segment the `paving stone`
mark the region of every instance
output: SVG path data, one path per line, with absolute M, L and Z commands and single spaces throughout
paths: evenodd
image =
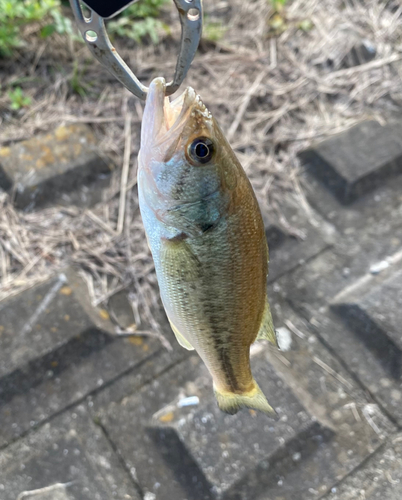
M 32 288 L 13 298 L 0 302 L 1 340 L 2 345 L 1 352 L 4 357 L 0 366 L 0 375 L 3 376 L 61 346 L 75 336 L 77 331 L 84 331 L 92 327 L 97 327 L 102 330 L 112 332 L 113 327 L 108 318 L 102 310 L 96 310 L 91 307 L 85 288 L 76 285 L 77 279 L 72 272 L 68 279 L 65 273 L 60 273 L 51 280 Z M 71 285 L 74 280 L 74 289 Z
M 275 407 L 279 415 L 285 417 L 274 425 L 261 414 L 253 416 L 253 425 L 249 425 L 250 412 L 243 412 L 234 418 L 222 417 L 214 399 L 210 386 L 199 392 L 199 397 L 205 403 L 200 407 L 177 408 L 177 403 L 172 411 L 169 404 L 149 426 L 150 433 L 168 463 L 174 463 L 178 473 L 185 479 L 184 470 L 193 463 L 194 474 L 198 474 L 206 482 L 207 489 L 219 496 L 228 497 L 236 496 L 240 488 L 246 492 L 252 482 L 254 495 L 257 488 L 266 487 L 263 479 L 270 464 L 283 459 L 286 454 L 291 462 L 290 450 L 312 447 L 319 441 L 331 438 L 331 431 L 324 428 L 309 415 L 292 393 L 283 383 L 262 357 L 255 369 L 259 380 L 263 380 L 263 390 L 268 394 L 274 394 Z
M 370 460 L 355 472 L 342 483 L 333 489 L 331 493 L 324 497 L 327 500 L 399 500 L 402 496 L 402 434 L 397 434 L 391 438 L 390 443 L 383 449 L 372 456 Z
M 334 197 L 329 195 L 328 191 L 321 182 L 307 171 L 301 173 L 301 182 L 305 196 L 316 211 L 335 227 L 344 237 L 353 233 L 356 243 L 370 231 L 374 236 L 374 230 L 384 233 L 388 226 L 391 233 L 393 226 L 400 226 L 402 211 L 402 176 L 384 179 L 382 185 L 377 187 L 374 191 L 348 205 L 343 205 Z M 357 239 L 355 232 L 359 231 Z
M 314 297 L 314 293 L 326 287 L 322 284 L 326 279 L 330 287 L 332 276 L 324 273 L 320 276 L 321 283 L 313 279 L 306 281 L 298 292 L 293 294 L 285 293 L 290 296 L 293 304 L 299 305 L 298 297 L 304 297 L 299 308 L 301 312 L 310 318 L 310 322 L 316 332 L 335 353 L 342 359 L 344 363 L 360 382 L 365 386 L 381 405 L 398 423 L 402 426 L 402 381 L 400 377 L 400 366 L 401 362 L 399 349 L 388 335 L 389 331 L 381 331 L 376 323 L 369 322 L 364 329 L 355 330 L 358 323 L 354 320 L 347 326 L 347 318 L 341 318 L 340 311 L 334 312 L 325 306 L 317 307 L 321 301 Z M 325 261 L 320 259 L 320 264 L 315 270 L 324 269 Z M 294 275 L 285 285 L 296 283 Z M 283 283 L 277 293 L 282 293 Z M 377 335 L 380 330 L 380 337 L 372 337 Z M 367 289 L 373 285 L 367 284 Z M 361 318 L 358 319 L 361 325 Z
M 300 500 L 306 498 L 318 498 L 380 446 L 387 433 L 394 429 L 372 401 L 368 400 L 351 379 L 308 330 L 308 326 L 294 315 L 286 305 L 275 304 L 273 308 L 277 327 L 282 327 L 278 316 L 285 317 L 304 338 L 294 337 L 290 353 L 279 353 L 260 343 L 252 359 L 253 373 L 279 415 L 277 423 L 254 411 L 243 411 L 234 416 L 228 416 L 219 411 L 213 397 L 211 379 L 197 355 L 193 355 L 135 393 L 98 410 L 98 417 L 129 470 L 135 471 L 141 490 L 156 500 L 176 498 L 197 499 L 237 499 Z M 95 407 L 97 398 L 102 398 L 102 392 L 94 398 Z M 364 416 L 369 411 L 370 423 Z M 136 421 L 136 433 L 131 429 Z
M 338 314 L 350 329 L 354 331 L 394 379 L 399 380 L 402 376 L 402 338 L 400 329 L 402 322 L 402 271 L 398 271 L 386 280 L 379 284 L 367 288 L 369 280 L 365 280 L 361 285 L 354 288 L 350 294 L 344 293 L 331 304 L 332 309 Z
M 355 375 L 370 391 L 395 420 L 402 424 L 402 385 L 401 368 L 402 358 L 400 345 L 401 341 L 399 322 L 401 301 L 398 297 L 402 281 L 400 267 L 397 263 L 378 275 L 368 275 L 364 277 L 355 285 L 348 288 L 334 299 L 331 309 L 323 308 L 312 317 L 311 321 L 317 332 L 334 351 L 342 358 L 344 362 Z
M 16 437 L 20 439 L 0 452 L 0 496 L 3 500 L 1 488 L 15 500 L 20 492 L 77 479 L 71 486 L 40 492 L 40 500 L 71 500 L 91 498 L 123 498 L 134 493 L 116 490 L 114 485 L 126 485 L 127 476 L 111 458 L 110 481 L 104 481 L 103 470 L 103 434 L 92 440 L 93 433 L 104 429 L 123 465 L 139 483 L 138 490 L 146 500 L 205 500 L 303 500 L 320 498 L 332 490 L 343 500 L 358 498 L 353 480 L 372 463 L 380 470 L 378 491 L 365 488 L 372 474 L 364 475 L 362 489 L 369 500 L 374 500 L 383 488 L 385 500 L 399 500 L 398 486 L 393 485 L 397 496 L 391 496 L 384 481 L 391 466 L 376 461 L 384 449 L 388 450 L 395 428 L 376 402 L 402 426 L 402 388 L 397 369 L 400 344 L 398 329 L 399 262 L 385 260 L 400 250 L 402 241 L 402 176 L 383 181 L 373 194 L 358 198 L 352 205 L 342 206 L 314 177 L 307 195 L 315 207 L 305 213 L 294 200 L 284 203 L 283 217 L 303 238 L 289 237 L 271 214 L 264 220 L 271 251 L 269 291 L 275 324 L 282 337 L 291 341 L 290 352 L 279 352 L 261 343 L 252 360 L 254 375 L 281 417 L 277 423 L 251 410 L 230 417 L 218 411 L 213 397 L 210 377 L 197 355 L 184 350 L 173 340 L 174 353 L 163 351 L 155 338 L 113 339 L 114 326 L 105 312 L 93 308 L 75 275 L 55 278 L 24 299 L 0 304 L 0 448 Z M 124 291 L 111 298 L 108 311 L 124 330 L 136 322 Z M 85 400 L 99 427 L 71 428 L 72 413 L 65 408 Z M 67 297 L 70 301 L 69 328 L 60 321 Z M 79 441 L 77 458 L 71 459 L 68 439 Z M 47 443 L 53 443 L 69 452 L 61 458 Z M 284 297 L 312 323 L 302 319 L 284 302 Z M 50 422 L 21 438 L 21 434 L 51 418 Z M 392 345 L 384 364 L 384 340 Z M 373 333 L 383 340 L 378 346 L 372 343 Z M 397 468 L 391 475 L 392 482 L 400 480 Z M 72 411 L 75 415 L 85 413 L 80 405 Z M 66 424 L 61 425 L 58 413 L 63 411 Z M 367 277 L 360 290 L 355 281 Z M 399 465 L 399 449 L 391 459 Z M 334 358 L 324 344 L 342 360 L 342 364 Z M 378 262 L 390 262 L 388 268 L 380 267 Z M 324 223 L 315 209 L 332 224 Z M 336 296 L 331 309 L 326 306 Z M 95 478 L 94 469 L 103 472 Z M 27 467 L 21 471 L 16 464 Z
M 51 204 L 67 205 L 71 203 L 88 206 L 100 200 L 101 189 L 108 185 L 112 166 L 100 153 L 95 144 L 95 138 L 89 127 L 81 124 L 61 126 L 54 131 L 7 147 L 0 148 L 0 188 L 14 193 L 14 202 L 17 208 L 31 210 Z
M 374 192 L 347 206 L 342 205 L 334 198 L 328 195 L 328 191 L 311 175 L 303 174 L 303 189 L 311 205 L 336 228 L 333 247 L 325 249 L 314 258 L 306 262 L 304 266 L 298 268 L 277 280 L 275 287 L 289 299 L 295 307 L 307 317 L 311 317 L 344 289 L 352 285 L 364 275 L 369 274 L 378 263 L 386 260 L 399 252 L 402 247 L 402 176 L 387 181 Z
M 270 217 L 269 217 L 265 211 L 262 212 L 265 230 L 265 234 L 271 251 L 275 248 L 279 247 L 286 239 L 286 234 L 282 228 Z
M 325 140 L 300 153 L 300 158 L 310 173 L 318 178 L 338 199 L 341 203 L 348 204 L 382 184 L 386 178 L 393 177 L 402 172 L 402 123 L 398 121 L 384 126 L 375 121 L 365 121 L 340 134 Z
M 311 498 L 321 497 L 322 493 L 331 489 L 333 485 L 364 461 L 395 428 L 384 416 L 379 407 L 360 390 L 352 378 L 334 358 L 312 332 L 311 326 L 296 314 L 283 301 L 274 299 L 272 307 L 275 325 L 279 330 L 288 329 L 291 333 L 291 347 L 289 351 L 281 353 L 273 349 L 269 349 L 269 359 L 273 366 L 311 414 L 329 428 L 335 430 L 332 438 L 318 447 L 314 453 L 309 454 L 302 450 L 300 460 L 294 468 L 280 469 L 277 475 L 277 486 L 263 496 L 264 500 Z
M 236 483 L 263 461 L 266 469 L 270 460 L 280 456 L 284 447 L 301 434 L 308 441 L 324 432 L 294 397 L 286 391 L 281 391 L 281 382 L 267 364 L 258 368 L 259 380 L 267 380 L 262 385 L 263 390 L 269 388 L 276 393 L 270 400 L 281 415 L 286 412 L 287 416 L 274 426 L 272 422 L 262 415 L 251 416 L 249 412 L 242 413 L 232 418 L 221 414 L 213 398 L 211 386 L 198 358 L 193 357 L 183 366 L 178 366 L 168 379 L 153 384 L 136 397 L 123 399 L 123 414 L 115 421 L 106 423 L 107 432 L 112 432 L 112 439 L 116 438 L 119 450 L 128 460 L 127 465 L 135 468 L 141 487 L 152 492 L 162 499 L 187 497 L 200 499 L 219 497 L 234 488 Z M 178 407 L 187 395 L 203 399 L 202 407 Z M 133 421 L 143 421 L 143 430 L 130 438 L 126 437 Z M 124 442 L 115 434 L 116 424 L 125 437 Z M 194 374 L 195 370 L 198 377 L 187 380 L 186 374 Z M 245 464 L 241 458 L 243 450 L 248 458 Z M 260 426 L 266 430 L 262 433 L 257 432 Z M 191 388 L 185 389 L 185 383 L 190 383 Z
M 135 484 L 130 475 L 123 467 L 100 428 L 94 425 L 84 408 L 80 406 L 74 410 L 54 419 L 35 432 L 13 444 L 0 453 L 0 496 L 2 500 L 30 499 L 35 500 L 103 500 L 115 498 L 121 500 L 137 500 L 141 498 Z
M 329 210 L 325 215 L 335 213 L 331 221 L 336 227 L 333 246 L 324 250 L 314 258 L 306 262 L 304 266 L 298 268 L 280 278 L 275 284 L 276 289 L 285 295 L 298 310 L 308 317 L 313 316 L 317 310 L 323 307 L 344 289 L 352 285 L 364 275 L 370 275 L 373 269 L 381 262 L 391 262 L 394 257 L 402 248 L 402 198 L 401 193 L 402 177 L 399 182 L 379 190 L 379 192 L 356 202 L 353 206 L 343 207 L 329 197 L 323 195 L 323 188 L 316 185 L 311 186 L 312 201 L 318 201 L 315 207 L 322 211 Z M 380 195 L 380 202 L 374 199 Z M 271 266 L 275 260 L 271 257 Z
M 0 303 L 0 422 L 0 447 L 25 432 L 32 426 L 46 419 L 139 365 L 147 358 L 162 349 L 159 341 L 154 338 L 115 338 L 113 326 L 106 310 L 93 308 L 90 303 L 86 286 L 74 272 L 68 271 L 11 299 Z
M 317 312 L 311 321 L 316 331 L 343 361 L 343 362 L 359 381 L 364 386 L 369 390 L 372 395 L 398 424 L 402 425 L 402 379 L 395 379 L 390 371 L 388 364 L 379 360 L 378 353 L 373 350 L 372 346 L 368 347 L 354 331 L 346 327 L 344 322 L 340 320 L 339 315 L 325 309 L 321 312 Z
M 333 228 L 324 222 L 317 214 L 314 214 L 312 209 L 310 215 L 301 210 L 300 201 L 292 197 L 288 196 L 281 204 L 281 215 L 290 229 L 294 228 L 296 234 L 290 234 L 284 230 L 274 214 L 267 214 L 263 208 L 262 213 L 270 254 L 270 260 L 268 281 L 272 282 L 282 275 L 299 266 L 332 245 L 333 241 Z
M 186 350 L 179 346 L 176 347 L 172 341 L 173 353 L 165 349 L 150 356 L 136 366 L 134 370 L 131 370 L 114 379 L 97 391 L 87 397 L 88 407 L 92 414 L 94 419 L 98 420 L 105 412 L 112 403 L 120 404 L 122 400 L 137 392 L 158 377 L 163 375 L 167 371 L 183 361 L 196 356 L 191 352 Z
M 309 200 L 319 200 L 315 207 L 325 210 L 325 202 L 330 212 L 336 204 L 336 216 L 333 221 L 341 231 L 333 247 L 325 250 L 304 265 L 285 275 L 275 282 L 274 290 L 288 300 L 304 316 L 312 321 L 318 334 L 344 361 L 347 366 L 395 420 L 402 423 L 401 382 L 399 377 L 401 361 L 400 348 L 400 328 L 395 329 L 395 322 L 392 318 L 398 313 L 398 309 L 389 300 L 385 302 L 380 299 L 382 283 L 399 277 L 402 245 L 402 199 L 400 194 L 402 184 L 400 179 L 392 185 L 384 186 L 374 193 L 358 201 L 351 207 L 341 207 L 339 203 L 322 194 L 323 189 L 316 186 L 315 193 L 309 192 Z M 327 310 L 327 304 L 349 290 L 353 290 L 350 307 L 346 304 L 335 306 L 340 314 Z M 355 307 L 353 300 L 372 296 L 372 301 L 378 301 L 381 309 L 376 309 L 373 302 L 362 303 L 365 313 Z M 362 321 L 369 317 L 369 323 L 363 327 Z M 376 196 L 380 196 L 381 202 L 375 201 Z M 349 327 L 342 319 L 349 320 Z M 376 313 L 375 319 L 369 309 Z

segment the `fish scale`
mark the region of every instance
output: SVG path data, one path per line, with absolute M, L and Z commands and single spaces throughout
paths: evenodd
M 187 349 L 195 349 L 203 360 L 211 374 L 218 405 L 224 411 L 232 414 L 245 407 L 260 410 L 270 415 L 274 412 L 252 376 L 249 356 L 250 346 L 257 338 L 265 338 L 277 344 L 267 297 L 268 252 L 263 222 L 256 198 L 248 178 L 214 119 L 192 88 L 188 88 L 182 97 L 172 103 L 164 97 L 165 82 L 158 77 L 151 84 L 144 112 L 138 175 L 139 202 L 148 241 L 154 260 L 162 301 L 173 330 L 180 344 Z M 205 157 L 197 157 L 193 144 L 204 144 L 200 150 Z

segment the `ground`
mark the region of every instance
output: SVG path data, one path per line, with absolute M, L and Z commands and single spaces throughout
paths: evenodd
M 177 346 L 161 308 L 152 264 L 139 215 L 135 179 L 143 103 L 132 96 L 91 57 L 84 44 L 59 38 L 43 41 L 28 33 L 29 44 L 14 59 L 0 60 L 0 74 L 4 88 L 19 80 L 33 104 L 19 111 L 10 111 L 7 94 L 0 95 L 0 344 L 0 490 L 5 500 L 28 498 L 81 500 L 87 498 L 203 499 L 399 499 L 401 495 L 402 347 L 400 330 L 402 291 L 401 157 L 401 10 L 397 2 L 293 1 L 277 15 L 267 1 L 204 2 L 208 24 L 220 22 L 225 29 L 219 40 L 204 39 L 185 83 L 194 86 L 225 132 L 250 178 L 261 206 L 271 255 L 268 287 L 276 328 L 291 347 L 284 353 L 258 343 L 252 353 L 253 373 L 280 417 L 277 423 L 251 411 L 228 417 L 219 412 L 213 398 L 210 380 L 198 357 Z M 174 11 L 167 7 L 163 15 L 173 32 L 154 47 L 116 39 L 115 44 L 141 81 L 173 73 L 180 30 Z M 75 94 L 71 83 L 77 71 L 86 96 Z M 129 179 L 121 175 L 125 156 Z

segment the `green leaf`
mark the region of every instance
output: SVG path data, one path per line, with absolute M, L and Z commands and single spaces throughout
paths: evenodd
M 227 28 L 222 25 L 222 23 L 218 22 L 212 22 L 206 21 L 203 28 L 203 38 L 212 42 L 217 42 L 221 40 L 225 34 Z
M 21 28 L 34 22 L 41 21 L 45 19 L 54 13 L 58 14 L 61 19 L 65 19 L 61 12 L 61 5 L 60 0 L 0 0 L 0 56 L 11 56 L 14 48 L 24 46 L 24 41 L 21 34 L 22 32 Z M 59 28 L 56 20 L 42 28 L 39 33 L 39 37 L 46 38 L 52 34 L 52 24 L 57 32 Z M 63 23 L 68 27 L 69 21 L 68 20 Z
M 48 24 L 41 29 L 40 34 L 41 38 L 46 38 L 53 34 L 56 30 L 56 28 L 54 24 Z
M 10 108 L 14 110 L 19 110 L 20 108 L 29 106 L 31 103 L 31 98 L 27 96 L 25 96 L 21 88 L 22 87 L 15 87 L 15 89 L 8 92 L 8 96 L 11 102 Z
M 309 19 L 303 19 L 299 24 L 299 28 L 304 31 L 307 32 L 311 30 L 314 26 L 313 22 Z
M 24 45 L 23 32 L 22 28 L 32 23 L 46 21 L 39 33 L 40 38 L 46 38 L 56 33 L 70 36 L 74 41 L 78 40 L 83 43 L 82 37 L 77 38 L 76 31 L 70 19 L 64 16 L 62 10 L 62 4 L 66 0 L 0 0 L 0 57 L 9 57 L 13 55 L 13 50 Z M 149 37 L 153 43 L 158 43 L 159 35 L 169 31 L 159 18 L 163 5 L 170 3 L 170 0 L 142 0 L 127 8 L 116 18 L 107 25 L 111 27 L 110 33 L 131 38 L 140 43 L 144 37 Z

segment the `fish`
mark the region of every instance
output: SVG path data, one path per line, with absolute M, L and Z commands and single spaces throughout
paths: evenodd
M 189 350 L 196 350 L 212 376 L 214 393 L 219 407 L 222 411 L 233 415 L 243 408 L 259 410 L 271 416 L 276 414 L 252 375 L 250 365 L 250 346 L 255 340 L 265 339 L 278 346 L 267 295 L 267 282 L 269 254 L 262 217 L 254 191 L 246 174 L 216 121 L 193 88 L 189 87 L 177 98 L 172 101 L 165 95 L 166 84 L 164 78 L 156 78 L 150 84 L 143 115 L 138 163 L 138 187 L 139 205 L 148 243 L 153 257 L 162 302 L 172 329 L 180 345 Z

